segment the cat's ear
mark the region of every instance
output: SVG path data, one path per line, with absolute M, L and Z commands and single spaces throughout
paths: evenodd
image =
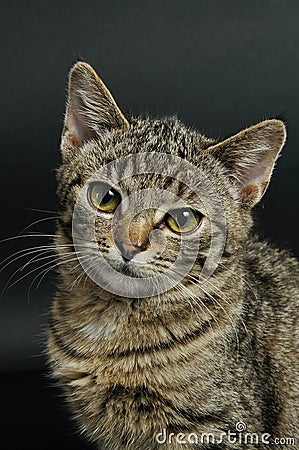
M 69 76 L 68 97 L 61 146 L 63 158 L 67 159 L 74 156 L 82 145 L 87 141 L 94 138 L 106 129 L 110 130 L 114 128 L 128 127 L 128 122 L 121 112 L 111 94 L 103 82 L 92 67 L 88 64 L 84 62 L 79 62 L 74 65 L 70 71 Z
M 238 189 L 238 199 L 245 205 L 252 207 L 261 199 L 268 186 L 275 163 L 284 144 L 286 139 L 286 131 L 284 123 L 279 120 L 274 119 L 264 121 L 246 129 L 227 139 L 209 148 L 208 151 L 221 162 L 226 169 L 229 176 Z

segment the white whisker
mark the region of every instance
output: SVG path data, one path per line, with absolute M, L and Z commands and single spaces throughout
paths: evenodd
M 37 224 L 45 221 L 50 220 L 58 219 L 59 217 L 60 216 L 56 216 L 52 217 L 49 217 L 40 219 L 33 222 L 24 228 L 20 233 L 21 236 L 23 232 L 27 230 L 31 227 Z

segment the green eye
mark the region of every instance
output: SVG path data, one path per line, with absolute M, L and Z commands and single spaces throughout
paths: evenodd
M 169 228 L 173 231 L 177 233 L 185 233 L 193 231 L 199 224 L 201 222 L 202 216 L 199 212 L 193 211 L 188 208 L 184 208 L 180 209 L 176 209 L 169 212 L 166 216 L 165 222 Z
M 89 187 L 89 198 L 92 205 L 97 209 L 104 212 L 112 212 L 116 209 L 119 204 L 121 200 L 120 194 L 113 188 L 107 184 L 103 183 L 95 183 Z

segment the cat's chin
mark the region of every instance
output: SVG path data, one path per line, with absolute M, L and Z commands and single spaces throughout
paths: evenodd
M 130 262 L 126 263 L 126 262 L 122 263 L 115 269 L 115 270 L 121 274 L 130 277 L 138 278 L 142 278 L 144 277 L 144 273 L 143 275 L 140 270 L 136 270 L 136 267 Z
M 122 261 L 116 261 L 112 260 L 114 261 L 110 261 L 111 268 L 113 269 L 120 274 L 128 277 L 135 278 L 144 278 L 153 276 L 154 274 L 153 270 L 149 268 L 147 264 L 143 264 L 137 263 L 133 261 L 124 262 Z
M 122 275 L 133 278 L 143 278 L 153 276 L 153 272 L 144 264 L 137 264 L 132 261 L 128 261 L 130 262 L 125 262 L 118 264 L 114 267 L 115 270 Z

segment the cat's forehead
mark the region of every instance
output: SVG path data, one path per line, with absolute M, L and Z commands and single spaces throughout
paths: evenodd
M 172 117 L 160 120 L 144 119 L 131 119 L 129 128 L 122 130 L 115 130 L 98 141 L 94 141 L 92 147 L 86 156 L 92 158 L 93 164 L 96 160 L 102 164 L 108 163 L 113 160 L 131 154 L 136 154 L 141 152 L 152 153 L 156 152 L 161 153 L 168 153 L 182 158 L 191 159 L 203 149 L 211 145 L 212 141 L 208 139 L 196 132 L 189 129 L 179 122 L 178 118 Z
M 147 190 L 147 197 L 156 197 L 159 190 L 165 190 L 186 201 L 199 205 L 201 195 L 195 194 L 198 188 L 205 198 L 211 184 L 208 179 L 215 168 L 215 163 L 209 160 L 208 152 L 203 151 L 214 142 L 206 138 L 197 132 L 191 130 L 183 125 L 175 118 L 168 118 L 163 120 L 141 119 L 132 119 L 128 129 L 113 130 L 85 144 L 81 152 L 79 160 L 72 160 L 74 171 L 70 167 L 68 173 L 72 172 L 72 178 L 80 178 L 81 183 L 100 181 L 112 186 L 126 196 L 142 190 Z M 148 192 L 154 190 L 155 194 Z

